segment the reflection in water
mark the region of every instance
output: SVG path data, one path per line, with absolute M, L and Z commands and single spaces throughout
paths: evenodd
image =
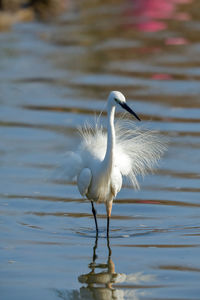
M 97 256 L 96 252 L 98 244 L 98 238 L 96 238 L 95 244 L 93 248 L 93 256 L 92 261 L 89 265 L 90 271 L 89 273 L 81 275 L 78 278 L 79 282 L 88 285 L 85 287 L 81 287 L 80 291 L 81 295 L 85 298 L 91 297 L 99 299 L 121 299 L 123 295 L 122 290 L 118 290 L 112 287 L 113 283 L 123 282 L 126 276 L 126 274 L 115 273 L 115 267 L 114 263 L 111 258 L 111 249 L 109 243 L 109 239 L 107 240 L 108 254 L 108 258 L 106 263 L 96 263 Z
M 108 255 L 106 263 L 97 263 L 96 261 L 98 258 L 97 253 L 96 255 L 98 244 L 98 237 L 96 237 L 95 244 L 93 248 L 92 262 L 88 266 L 90 270 L 88 273 L 80 275 L 77 280 L 84 285 L 78 290 L 56 290 L 56 293 L 59 298 L 66 300 L 72 299 L 75 300 L 90 300 L 94 299 L 103 300 L 113 299 L 118 300 L 129 299 L 134 300 L 138 300 L 145 296 L 150 295 L 152 288 L 162 287 L 154 284 L 147 284 L 155 281 L 155 275 L 151 274 L 145 274 L 142 272 L 137 272 L 126 275 L 125 273 L 117 273 L 115 270 L 115 265 L 111 257 L 112 252 L 110 247 L 109 238 L 107 240 Z
M 123 273 L 119 273 L 115 272 L 115 265 L 111 257 L 112 252 L 110 246 L 109 239 L 107 239 L 108 257 L 106 263 L 96 263 L 97 257 L 96 253 L 98 244 L 98 238 L 97 236 L 93 249 L 93 253 L 92 262 L 89 264 L 90 272 L 86 274 L 80 275 L 78 278 L 79 282 L 87 285 L 80 288 L 81 299 L 100 299 L 104 300 L 109 299 L 124 299 L 124 297 L 132 299 L 139 299 L 138 297 L 147 293 L 141 290 L 136 289 L 136 284 L 143 282 L 151 281 L 155 279 L 153 275 L 145 275 L 140 272 L 128 275 Z M 118 283 L 124 283 L 129 284 L 126 290 L 126 285 L 118 285 Z

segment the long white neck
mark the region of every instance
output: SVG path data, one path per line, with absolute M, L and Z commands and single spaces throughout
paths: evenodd
M 115 140 L 115 135 L 114 122 L 115 106 L 108 105 L 107 114 L 108 112 L 107 121 L 107 147 L 105 156 L 103 162 L 103 166 L 104 170 L 107 175 L 111 174 L 113 165 L 114 158 Z

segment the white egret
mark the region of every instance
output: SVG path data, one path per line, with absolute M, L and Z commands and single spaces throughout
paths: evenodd
M 137 128 L 132 121 L 128 121 L 118 120 L 114 126 L 114 117 L 116 105 L 119 105 L 140 121 L 140 119 L 132 109 L 126 104 L 126 100 L 123 94 L 118 91 L 112 91 L 109 95 L 107 103 L 107 133 L 97 121 L 94 128 L 88 125 L 80 130 L 82 141 L 76 152 L 69 152 L 66 164 L 67 169 L 65 170 L 69 178 L 77 177 L 77 183 L 80 194 L 84 197 L 86 197 L 91 201 L 92 209 L 96 227 L 96 233 L 98 236 L 98 228 L 96 215 L 96 211 L 94 207 L 94 202 L 99 203 L 105 203 L 107 212 L 107 238 L 109 235 L 109 222 L 111 214 L 113 200 L 122 187 L 123 178 L 127 177 L 135 188 L 140 188 L 136 176 L 145 174 L 148 170 L 151 171 L 154 164 L 157 162 L 165 148 L 156 133 L 151 131 L 142 131 Z

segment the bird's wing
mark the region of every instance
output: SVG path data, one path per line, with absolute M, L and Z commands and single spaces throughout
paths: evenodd
M 156 131 L 144 130 L 138 129 L 133 121 L 120 119 L 116 122 L 115 130 L 116 128 L 116 142 L 115 163 L 120 170 L 123 176 L 127 177 L 135 188 L 139 188 L 139 185 L 136 176 L 140 175 L 144 176 L 147 172 L 153 171 L 154 164 L 155 166 L 166 148 L 167 141 L 162 138 Z
M 80 173 L 78 177 L 77 182 L 78 188 L 81 195 L 84 196 L 87 194 L 89 186 L 91 182 L 92 176 L 91 170 L 88 168 L 84 168 Z
M 66 152 L 64 158 L 64 162 L 62 162 L 62 166 L 58 168 L 58 170 L 56 173 L 63 177 L 68 181 L 75 180 L 80 173 L 82 169 L 86 168 L 91 165 L 93 165 L 95 161 L 100 161 L 104 158 L 106 147 L 106 137 L 104 132 L 102 128 L 96 126 L 92 127 L 92 125 L 86 124 L 83 128 L 79 128 L 79 132 L 81 136 L 82 140 L 79 146 L 76 151 L 72 152 Z

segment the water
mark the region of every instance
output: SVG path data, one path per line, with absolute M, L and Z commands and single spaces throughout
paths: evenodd
M 100 1 L 75 1 L 60 20 L 47 24 L 37 22 L 15 25 L 11 31 L 0 34 L 0 197 L 0 234 L 1 240 L 0 253 L 0 289 L 1 299 L 110 299 L 200 299 L 199 281 L 200 277 L 199 243 L 200 229 L 200 190 L 199 186 L 200 140 L 200 75 L 199 52 L 200 11 L 198 1 L 161 1 L 139 1 Z M 76 147 L 79 141 L 75 126 L 81 125 L 105 108 L 105 100 L 110 90 L 120 90 L 125 94 L 130 104 L 142 119 L 144 126 L 160 130 L 170 141 L 169 148 L 154 175 L 148 175 L 141 183 L 140 192 L 126 187 L 119 193 L 112 211 L 110 238 L 110 254 L 106 239 L 106 218 L 104 205 L 97 206 L 100 236 L 95 245 L 95 229 L 90 203 L 82 200 L 75 184 L 65 182 L 64 178 L 54 176 L 55 168 L 64 161 L 64 153 Z

